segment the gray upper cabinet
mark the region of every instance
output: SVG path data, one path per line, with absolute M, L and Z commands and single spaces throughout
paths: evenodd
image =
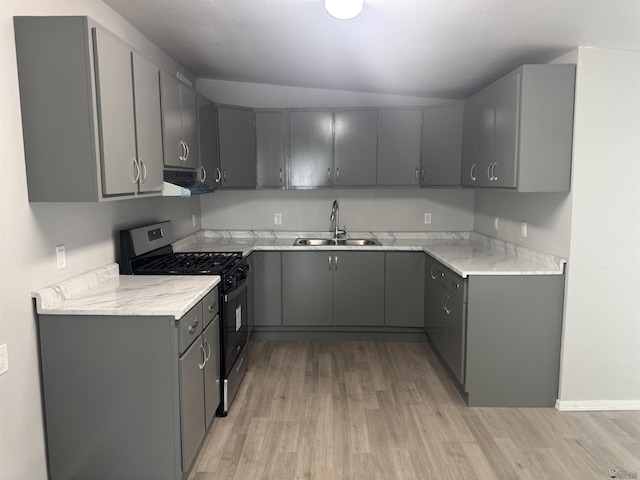
M 335 178 L 334 185 L 339 186 L 376 186 L 377 136 L 378 111 L 373 110 L 344 110 L 335 112 Z
M 431 108 L 423 110 L 422 135 L 421 172 L 420 185 L 425 186 L 459 186 L 461 179 L 462 145 L 463 139 L 463 121 L 464 103 Z
M 196 91 L 166 72 L 161 72 L 160 76 L 164 150 L 164 166 L 193 169 L 198 168 L 200 160 L 199 151 Z
M 280 110 L 276 111 L 255 111 L 257 171 L 257 186 L 264 188 L 286 188 L 285 165 L 285 159 L 287 150 L 286 139 L 286 121 L 287 117 L 285 111 Z
M 510 188 L 522 192 L 560 192 L 570 190 L 570 181 L 575 75 L 575 65 L 565 64 L 546 64 L 542 65 L 525 65 L 468 99 L 465 109 L 462 183 L 466 186 L 481 186 Z
M 222 178 L 219 166 L 218 134 L 217 119 L 217 113 L 214 104 L 204 96 L 198 94 L 197 98 L 198 112 L 198 126 L 200 150 L 200 169 L 199 178 L 211 185 L 219 187 Z
M 132 57 L 132 48 L 88 18 L 79 17 L 14 17 L 26 166 L 30 202 L 58 201 L 100 201 L 129 197 L 140 194 L 159 194 L 162 184 L 158 179 L 160 125 L 157 69 L 136 54 Z
M 218 121 L 220 165 L 222 173 L 221 188 L 256 188 L 256 140 L 254 114 L 252 110 L 239 107 L 218 107 Z
M 334 181 L 333 162 L 333 113 L 329 111 L 293 111 L 289 113 L 290 133 L 290 187 L 317 187 L 332 186 Z
M 163 158 L 162 127 L 160 101 L 159 72 L 157 67 L 133 51 L 132 55 L 134 92 L 137 156 L 140 170 L 139 187 L 140 191 L 147 192 L 161 191 L 163 186 Z
M 377 184 L 385 186 L 406 186 L 419 185 L 419 173 L 421 149 L 421 110 L 410 110 L 383 110 L 379 111 L 378 134 L 378 151 Z

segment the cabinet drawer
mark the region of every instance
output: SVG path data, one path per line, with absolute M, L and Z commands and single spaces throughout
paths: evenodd
M 200 302 L 192 308 L 186 315 L 179 320 L 179 333 L 178 338 L 179 354 L 182 354 L 200 334 L 202 331 L 203 320 L 202 315 L 203 303 Z
M 205 296 L 202 302 L 203 315 L 204 319 L 204 323 L 203 328 L 207 326 L 215 317 L 219 313 L 219 308 L 218 287 L 215 287 L 212 291 Z
M 443 286 L 453 295 L 464 302 L 466 302 L 466 288 L 467 284 L 466 280 L 448 268 L 436 261 L 432 261 L 430 266 L 429 275 L 435 280 Z

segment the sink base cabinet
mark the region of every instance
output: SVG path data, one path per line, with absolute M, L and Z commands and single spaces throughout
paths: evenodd
M 217 316 L 181 356 L 177 332 L 182 320 L 161 316 L 112 316 L 40 315 L 38 322 L 49 470 L 51 480 L 99 478 L 176 480 L 185 478 L 212 418 L 205 406 L 207 396 L 217 409 L 219 401 L 219 348 L 214 344 L 219 326 Z M 211 360 L 201 369 L 206 354 Z M 194 309 L 203 309 L 200 302 Z

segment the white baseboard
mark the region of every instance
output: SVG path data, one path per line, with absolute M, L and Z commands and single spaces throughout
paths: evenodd
M 560 411 L 612 411 L 635 410 L 640 410 L 640 400 L 601 400 L 579 401 L 568 401 L 556 400 L 555 408 Z

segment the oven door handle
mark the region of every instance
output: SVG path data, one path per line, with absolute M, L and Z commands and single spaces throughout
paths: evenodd
M 246 290 L 248 283 L 248 277 L 243 280 L 243 282 L 238 285 L 233 291 L 224 295 L 224 303 L 227 303 L 239 295 L 245 290 Z

